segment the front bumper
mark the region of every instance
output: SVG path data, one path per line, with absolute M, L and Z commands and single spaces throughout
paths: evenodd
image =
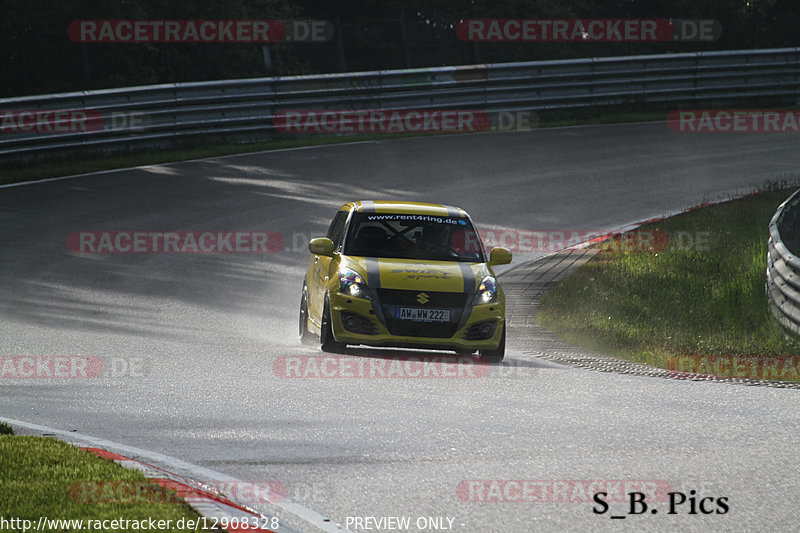
M 468 304 L 463 311 L 466 319 L 462 317 L 454 333 L 448 337 L 436 336 L 421 336 L 392 334 L 387 326 L 381 305 L 376 299 L 370 300 L 352 297 L 333 291 L 329 296 L 331 316 L 331 326 L 335 340 L 346 344 L 382 347 L 396 347 L 456 350 L 494 350 L 500 344 L 505 321 L 505 306 L 502 297 L 498 302 L 473 306 Z M 487 338 L 476 338 L 476 334 L 482 324 L 492 325 L 492 334 Z M 349 330 L 345 325 L 343 319 L 349 319 Z M 352 327 L 360 322 L 361 327 Z M 362 331 L 370 331 L 365 334 L 354 330 Z

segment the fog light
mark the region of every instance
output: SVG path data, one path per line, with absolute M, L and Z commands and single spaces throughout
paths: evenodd
M 361 323 L 360 319 L 354 315 L 349 315 L 345 320 L 344 324 L 345 328 L 352 331 L 356 331 L 360 329 Z
M 470 326 L 466 331 L 463 338 L 467 340 L 486 340 L 490 338 L 494 335 L 497 325 L 497 321 L 491 320 Z
M 343 311 L 341 314 L 341 321 L 344 328 L 351 332 L 366 335 L 373 335 L 377 334 L 377 330 L 373 322 L 368 318 L 349 312 Z

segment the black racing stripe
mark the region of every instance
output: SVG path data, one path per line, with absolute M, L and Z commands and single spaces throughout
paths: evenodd
M 367 278 L 367 283 L 372 299 L 371 301 L 373 310 L 377 319 L 386 327 L 386 321 L 384 316 L 383 309 L 378 294 L 378 290 L 381 286 L 380 279 L 380 272 L 379 259 L 372 257 L 365 258 Z
M 376 209 L 374 201 L 362 201 L 361 204 L 361 212 L 368 213 L 375 213 Z
M 380 273 L 379 260 L 376 258 L 370 257 L 365 258 L 367 275 L 367 286 L 373 290 L 379 289 L 381 287 L 380 278 Z
M 473 297 L 476 291 L 475 280 L 475 276 L 469 263 L 465 262 L 458 262 L 460 268 L 462 272 L 462 276 L 464 281 L 464 293 L 468 295 L 461 317 L 456 329 L 458 331 L 464 327 L 471 314 Z
M 448 216 L 452 218 L 458 218 L 462 217 L 462 215 L 461 210 L 452 206 L 444 205 L 448 212 Z
M 476 287 L 475 282 L 476 279 L 473 271 L 469 263 L 465 262 L 458 262 L 459 266 L 461 270 L 464 283 L 464 293 L 469 295 L 473 295 L 476 291 Z

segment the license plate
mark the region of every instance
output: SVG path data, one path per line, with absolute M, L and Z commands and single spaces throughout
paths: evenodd
M 433 309 L 396 307 L 395 318 L 405 320 L 431 322 L 446 322 L 450 321 L 450 309 Z

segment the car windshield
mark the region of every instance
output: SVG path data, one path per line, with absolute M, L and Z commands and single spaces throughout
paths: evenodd
M 468 218 L 414 214 L 375 213 L 355 213 L 352 218 L 345 242 L 345 255 L 422 260 L 478 262 L 485 262 L 482 243 Z

